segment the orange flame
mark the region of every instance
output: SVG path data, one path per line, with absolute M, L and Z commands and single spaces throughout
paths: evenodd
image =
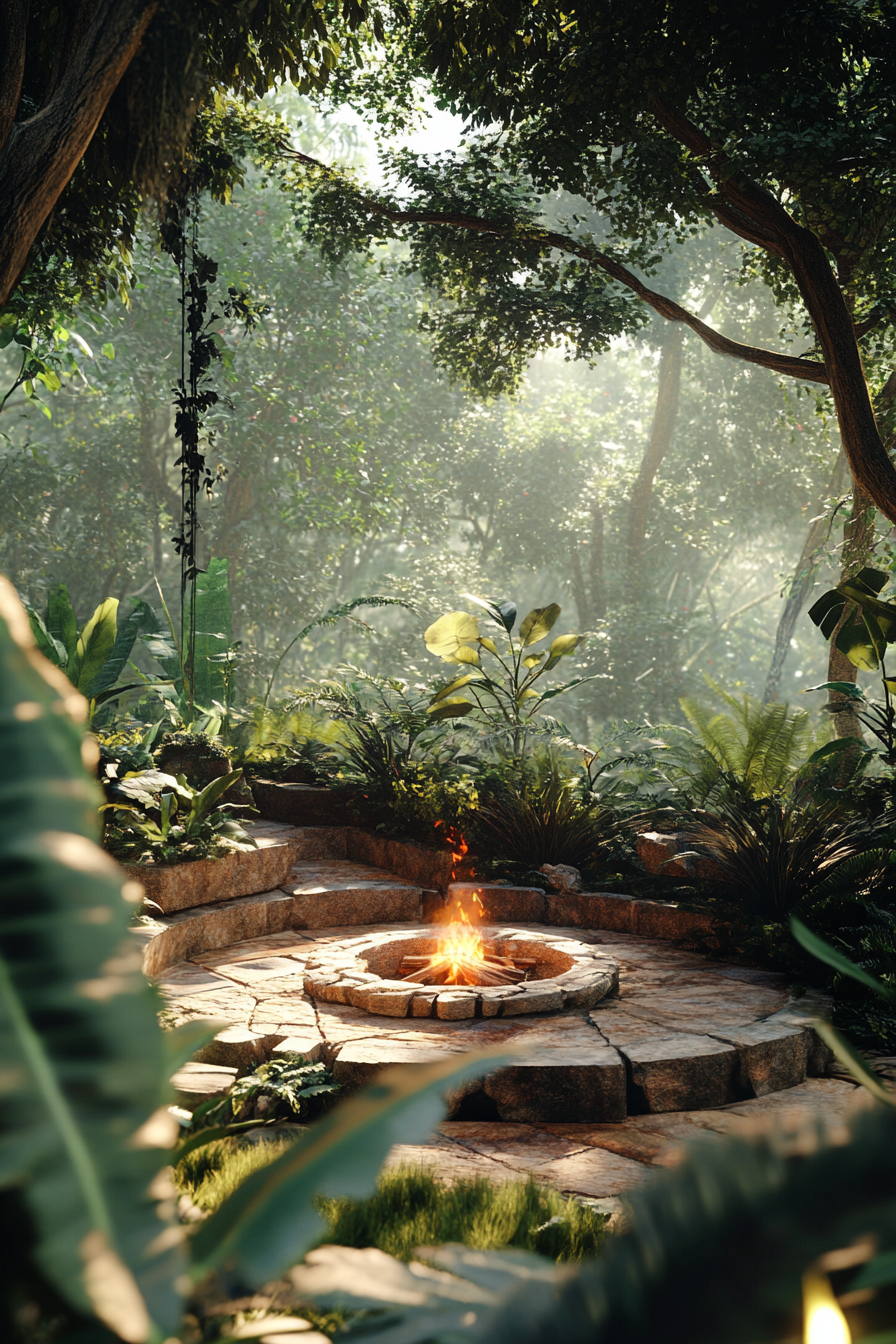
M 439 938 L 436 950 L 431 959 L 434 966 L 448 964 L 446 983 L 477 983 L 477 970 L 485 962 L 485 946 L 481 935 L 471 922 L 461 904 L 457 901 L 455 917 Z
M 445 826 L 445 823 L 440 820 L 433 823 L 436 828 L 444 827 L 443 837 L 447 845 L 451 848 L 453 863 L 452 867 L 451 880 L 455 881 L 457 877 L 457 867 L 469 851 L 468 844 L 458 828 L 452 825 Z

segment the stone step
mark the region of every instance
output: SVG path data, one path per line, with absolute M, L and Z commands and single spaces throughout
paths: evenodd
M 282 889 L 295 900 L 296 914 L 292 927 L 303 929 L 418 920 L 422 917 L 422 890 L 376 867 L 346 860 L 299 861 L 293 868 Z

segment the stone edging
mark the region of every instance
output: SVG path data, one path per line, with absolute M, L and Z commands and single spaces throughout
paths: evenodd
M 434 986 L 389 978 L 388 971 L 397 969 L 402 956 L 433 953 L 437 938 L 420 934 L 419 929 L 405 933 L 390 931 L 373 934 L 363 943 L 330 943 L 305 963 L 304 990 L 310 996 L 325 1002 L 349 1004 L 376 1015 L 454 1020 L 558 1011 L 568 1008 L 592 1008 L 608 995 L 618 992 L 619 976 L 618 965 L 613 959 L 578 941 L 531 932 L 510 932 L 504 927 L 479 926 L 477 930 L 487 945 L 501 956 L 537 957 L 543 976 L 518 985 L 489 987 L 462 985 Z

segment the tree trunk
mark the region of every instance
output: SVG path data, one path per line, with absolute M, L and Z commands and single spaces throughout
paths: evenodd
M 603 616 L 607 610 L 604 564 L 604 522 L 603 509 L 599 502 L 595 502 L 592 511 L 591 532 L 590 541 L 581 547 L 573 545 L 571 559 L 572 571 L 571 588 L 576 608 L 579 628 L 583 631 L 592 629 L 596 620 Z M 583 556 L 588 569 L 583 569 Z
M 650 434 L 630 497 L 627 588 L 631 597 L 635 596 L 643 581 L 644 553 L 648 514 L 657 474 L 671 444 L 680 402 L 680 395 L 684 330 L 680 323 L 670 325 L 662 346 L 659 364 L 657 398 Z
M 845 455 L 841 447 L 832 472 L 825 499 L 817 504 L 817 515 L 812 520 L 805 543 L 790 582 L 784 607 L 778 624 L 774 652 L 767 678 L 763 698 L 764 703 L 777 702 L 782 673 L 798 618 L 812 588 L 819 561 L 819 553 L 830 525 L 825 510 L 825 500 L 840 492 L 846 465 Z
M 844 527 L 840 582 L 852 576 L 867 563 L 874 537 L 874 510 L 871 498 L 858 483 L 854 483 L 851 515 Z M 854 709 L 844 696 L 830 691 L 828 705 L 837 738 L 854 737 L 864 741 L 861 723 Z M 854 607 L 848 604 L 836 628 L 830 644 L 828 680 L 856 683 L 858 670 L 836 647 L 836 637 L 844 623 L 852 617 Z
M 160 0 L 101 0 L 93 19 L 48 102 L 35 115 L 13 124 L 0 150 L 0 308 L 8 300 L 26 264 L 32 245 L 86 150 L 113 93 L 133 57 Z M 23 52 L 8 53 L 9 35 L 18 31 L 12 23 L 4 33 L 3 69 L 17 76 L 16 102 L 20 91 Z M 5 116 L 10 95 L 8 90 L 1 106 Z M 21 8 L 13 5 L 13 15 Z

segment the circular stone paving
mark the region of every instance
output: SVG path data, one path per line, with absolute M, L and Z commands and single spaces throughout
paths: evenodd
M 304 991 L 314 999 L 351 1005 L 377 1015 L 452 1020 L 480 1017 L 505 1017 L 594 1007 L 606 996 L 618 992 L 619 978 L 617 961 L 585 943 L 549 933 L 514 931 L 492 926 L 476 926 L 487 951 L 499 957 L 535 961 L 527 979 L 519 984 L 494 986 L 470 985 L 437 986 L 396 978 L 405 956 L 428 956 L 436 952 L 439 942 L 438 931 L 378 932 L 365 939 L 331 943 L 305 963 Z

